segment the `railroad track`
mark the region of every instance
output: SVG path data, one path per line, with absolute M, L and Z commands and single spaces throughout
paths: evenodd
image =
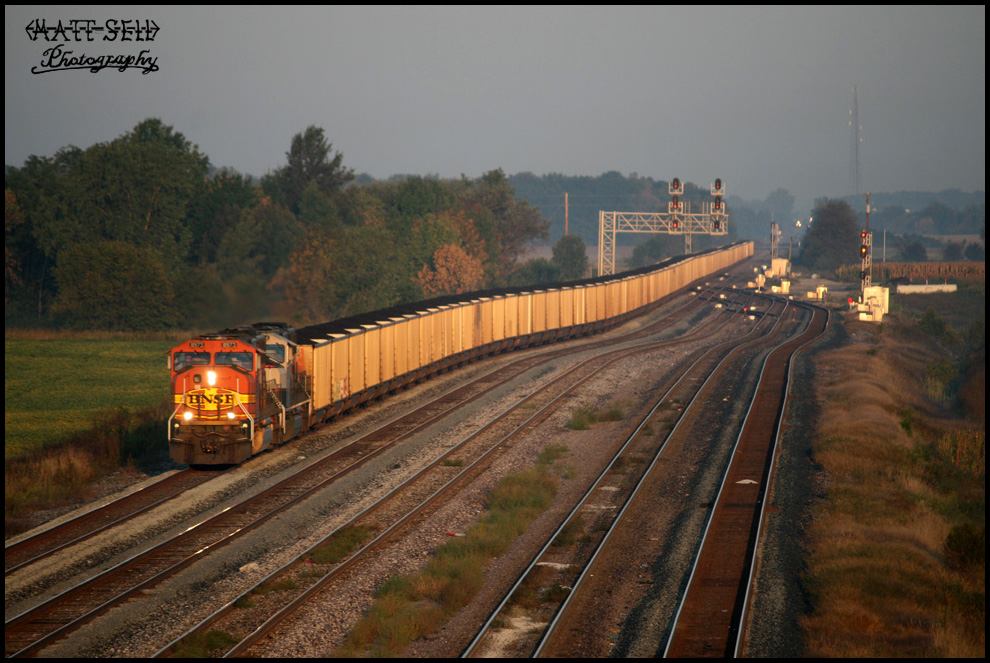
M 10 544 L 5 544 L 5 577 L 60 550 L 79 543 L 156 507 L 192 488 L 199 486 L 212 478 L 212 474 L 186 469 L 171 475 L 143 489 L 126 495 L 109 503 Z
M 502 383 L 494 373 L 468 387 L 458 390 L 460 397 L 448 396 L 433 402 L 410 417 L 394 423 L 391 433 L 383 436 L 392 438 L 392 442 L 383 442 L 379 431 L 336 455 L 319 471 L 308 471 L 295 476 L 292 487 L 282 485 L 265 492 L 263 496 L 228 510 L 220 517 L 199 524 L 183 535 L 137 557 L 122 563 L 88 582 L 81 584 L 10 620 L 5 623 L 5 651 L 8 656 L 33 654 L 60 637 L 137 593 L 147 589 L 236 537 L 257 526 L 291 504 L 296 503 L 334 480 L 342 466 L 363 464 L 381 448 L 394 443 L 456 408 Z M 514 363 L 515 369 L 502 369 L 516 375 L 542 359 L 531 358 Z M 678 311 L 687 316 L 694 308 L 689 304 Z M 503 372 L 502 381 L 512 379 Z M 258 506 L 267 499 L 269 506 Z M 567 350 L 554 350 L 551 355 Z M 327 470 L 330 465 L 338 469 Z
M 584 648 L 570 646 L 587 626 L 589 605 L 580 601 L 600 602 L 593 589 L 582 594 L 581 589 L 593 575 L 595 561 L 604 550 L 620 524 L 629 524 L 623 517 L 657 464 L 663 462 L 661 454 L 679 431 L 690 429 L 689 421 L 698 416 L 696 410 L 708 404 L 700 402 L 711 384 L 725 379 L 734 363 L 751 355 L 754 347 L 780 334 L 779 326 L 782 304 L 774 309 L 766 310 L 761 321 L 748 335 L 730 340 L 711 348 L 667 385 L 597 479 L 522 573 L 464 652 L 464 656 L 514 656 L 545 653 L 550 656 L 590 655 Z M 530 602 L 533 595 L 545 597 L 538 612 L 552 618 L 543 622 L 519 609 L 519 602 Z M 641 520 L 632 527 L 640 536 L 649 525 Z M 616 581 L 609 575 L 605 584 Z
M 744 621 L 755 564 L 755 555 L 772 478 L 773 461 L 786 401 L 786 390 L 793 354 L 823 335 L 828 322 L 828 312 L 814 306 L 811 320 L 803 333 L 777 348 L 767 358 L 749 416 L 741 432 L 716 500 L 692 572 L 664 650 L 665 657 L 723 657 L 740 655 L 743 645 Z
M 823 334 L 828 315 L 816 308 L 798 331 L 772 340 L 773 350 L 768 352 L 735 445 L 713 461 L 718 445 L 706 446 L 694 469 L 719 465 L 718 474 L 723 477 L 716 500 L 705 499 L 705 481 L 700 470 L 679 485 L 676 475 L 692 471 L 692 466 L 679 461 L 697 441 L 651 447 L 636 437 L 643 426 L 659 424 L 644 420 L 616 459 L 653 452 L 653 461 L 632 486 L 625 470 L 620 482 L 609 467 L 584 502 L 578 506 L 554 536 L 561 536 L 571 522 L 584 520 L 583 531 L 605 530 L 601 535 L 565 551 L 554 551 L 549 542 L 463 654 L 476 655 L 484 651 L 488 629 L 497 622 L 503 631 L 512 624 L 511 595 L 520 587 L 562 597 L 556 605 L 549 601 L 542 610 L 553 615 L 545 625 L 526 622 L 527 633 L 518 635 L 516 642 L 494 652 L 489 647 L 488 655 L 593 656 L 615 655 L 739 656 L 745 609 L 765 497 L 772 479 L 772 448 L 777 436 L 785 393 L 787 366 L 795 351 Z M 658 553 L 676 560 L 676 548 L 690 538 L 700 540 L 694 566 L 676 561 L 655 562 Z M 618 652 L 613 648 L 625 633 L 651 631 L 639 646 L 628 643 Z M 613 488 L 623 482 L 628 490 L 602 494 L 602 485 Z M 709 515 L 707 528 L 698 521 L 698 504 Z M 688 425 L 681 437 L 697 437 L 697 427 Z M 794 304 L 786 317 L 798 320 Z M 680 604 L 668 597 L 681 593 Z M 711 412 L 711 397 L 702 407 Z M 694 486 L 679 497 L 686 484 Z M 673 467 L 655 469 L 665 463 Z
M 285 566 L 270 574 L 241 596 L 229 603 L 158 653 L 160 657 L 171 654 L 182 640 L 216 629 L 228 632 L 251 632 L 226 652 L 227 657 L 252 655 L 252 647 L 309 601 L 333 592 L 333 583 L 339 582 L 383 547 L 394 541 L 429 516 L 460 490 L 489 468 L 495 452 L 539 426 L 564 400 L 607 367 L 628 357 L 686 342 L 684 337 L 672 340 L 639 344 L 634 347 L 603 352 L 581 362 L 517 403 L 443 454 L 426 468 Z M 315 580 L 312 562 L 315 551 L 337 537 L 356 530 L 375 534 L 348 558 L 328 569 Z M 717 326 L 728 321 L 723 317 L 694 329 L 690 336 L 697 338 L 712 333 Z M 282 586 L 277 602 L 259 598 L 265 587 Z M 453 457 L 457 463 L 446 464 Z

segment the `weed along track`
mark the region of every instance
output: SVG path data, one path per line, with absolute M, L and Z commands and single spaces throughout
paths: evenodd
M 312 543 L 362 510 L 357 504 L 373 492 L 383 490 L 379 483 L 397 482 L 415 474 L 421 466 L 432 465 L 385 503 L 421 501 L 451 474 L 463 473 L 462 483 L 482 471 L 481 463 L 472 469 L 467 461 L 484 453 L 476 447 L 492 446 L 476 435 L 444 462 L 433 449 L 439 431 L 478 427 L 464 414 L 498 398 L 515 400 L 516 412 L 531 413 L 537 392 L 527 404 L 520 403 L 519 386 L 528 393 L 574 357 L 610 346 L 646 342 L 647 335 L 672 334 L 695 325 L 689 338 L 664 341 L 672 347 L 712 334 L 717 325 L 702 326 L 714 310 L 696 298 L 682 298 L 658 311 L 655 324 L 633 323 L 634 331 L 542 352 L 532 351 L 523 358 L 425 405 L 407 418 L 400 417 L 319 460 L 301 462 L 265 480 L 252 498 L 231 500 L 168 534 L 161 534 L 125 559 L 115 557 L 104 565 L 110 567 L 84 582 L 61 581 L 40 603 L 23 609 L 9 594 L 5 627 L 5 651 L 8 656 L 68 652 L 104 655 L 109 650 L 142 656 L 153 652 L 189 627 L 181 622 L 202 619 L 216 609 L 209 607 L 258 583 L 250 570 L 238 571 L 254 558 L 296 557 Z M 369 531 L 383 531 L 396 516 L 377 515 L 380 521 L 363 525 Z M 577 377 L 557 381 L 573 387 Z M 171 619 L 161 620 L 162 611 L 174 613 Z M 509 451 L 496 451 L 490 456 L 510 456 Z M 492 428 L 513 427 L 506 420 Z M 111 610 L 126 601 L 127 610 Z M 71 554 L 72 545 L 60 554 Z M 288 448 L 276 453 L 293 454 Z

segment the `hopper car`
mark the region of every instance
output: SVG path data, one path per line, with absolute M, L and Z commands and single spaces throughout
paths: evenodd
M 175 409 L 167 422 L 170 457 L 178 463 L 203 466 L 236 464 L 299 435 L 315 425 L 370 400 L 437 373 L 484 356 L 601 332 L 642 313 L 665 297 L 753 255 L 753 242 L 740 242 L 730 246 L 668 260 L 650 267 L 601 278 L 523 289 L 499 289 L 445 297 L 296 329 L 281 323 L 262 323 L 195 337 L 170 350 L 168 358 Z

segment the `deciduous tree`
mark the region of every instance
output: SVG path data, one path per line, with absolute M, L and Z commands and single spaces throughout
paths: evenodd
M 264 185 L 269 194 L 282 201 L 295 214 L 299 214 L 299 206 L 303 193 L 310 183 L 315 183 L 321 192 L 331 197 L 335 196 L 347 183 L 354 179 L 353 170 L 342 166 L 343 156 L 339 151 L 332 155 L 332 145 L 326 138 L 324 129 L 311 124 L 304 132 L 294 136 L 289 150 L 286 154 L 287 164 L 264 179 Z
M 494 279 L 504 279 L 511 271 L 527 242 L 534 239 L 547 239 L 549 235 L 549 223 L 536 208 L 523 201 L 516 201 L 512 187 L 502 170 L 498 169 L 487 173 L 477 180 L 462 179 L 460 183 L 462 205 L 474 221 L 480 235 L 485 241 L 488 248 L 486 252 L 493 260 L 492 270 Z
M 189 262 L 202 265 L 216 262 L 218 258 L 218 250 L 225 234 L 237 224 L 243 213 L 258 201 L 256 190 L 243 175 L 233 170 L 224 168 L 216 172 L 209 178 L 201 181 L 189 206 L 189 211 L 186 223 L 191 236 Z
M 19 258 L 12 249 L 14 232 L 23 224 L 23 214 L 17 202 L 16 196 L 12 190 L 5 188 L 5 305 L 8 301 L 8 296 L 12 286 L 19 284 L 21 280 L 19 272 Z
M 818 202 L 812 214 L 813 222 L 802 243 L 798 263 L 808 268 L 818 270 L 833 270 L 843 265 L 858 263 L 861 243 L 860 230 L 855 212 L 845 201 L 825 199 Z
M 516 266 L 515 270 L 508 277 L 508 285 L 512 287 L 519 287 L 534 286 L 551 283 L 561 282 L 560 268 L 554 261 L 544 258 L 536 258 L 524 262 Z
M 585 241 L 578 235 L 566 235 L 556 242 L 553 247 L 553 261 L 560 267 L 560 275 L 563 280 L 577 280 L 587 276 L 589 262 L 587 256 Z
M 304 230 L 294 215 L 284 207 L 264 197 L 260 203 L 249 209 L 244 210 L 238 223 L 225 234 L 220 246 L 218 258 L 224 276 L 239 274 L 258 274 L 266 283 L 279 268 L 288 262 L 289 257 L 304 234 Z
M 481 261 L 471 256 L 457 245 L 445 245 L 437 249 L 433 257 L 432 265 L 424 266 L 417 275 L 416 280 L 428 297 L 465 292 L 477 289 L 481 283 L 484 275 Z
M 274 307 L 297 323 L 315 323 L 329 320 L 334 317 L 337 297 L 338 266 L 334 258 L 338 252 L 336 242 L 319 232 L 310 232 L 292 255 L 288 266 L 280 270 L 269 286 L 277 300 Z
M 58 295 L 53 308 L 56 313 L 66 314 L 68 325 L 76 328 L 114 330 L 154 330 L 174 326 L 177 321 L 174 292 L 169 269 L 155 250 L 120 241 L 101 241 L 94 243 L 76 245 L 60 253 L 55 275 L 58 283 Z

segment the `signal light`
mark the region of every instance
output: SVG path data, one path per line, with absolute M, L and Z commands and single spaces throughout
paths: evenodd
M 867 255 L 868 251 L 868 247 L 866 245 L 862 245 L 864 246 L 861 246 L 861 257 L 865 257 Z
M 679 208 L 679 197 L 675 194 L 672 199 L 672 209 L 676 212 Z
M 719 177 L 715 181 L 715 190 L 716 192 L 720 192 L 722 188 L 722 181 Z
M 865 280 L 866 278 L 866 272 L 864 271 L 860 271 L 859 275 L 861 280 Z
M 672 193 L 680 193 L 683 191 L 680 179 L 676 177 L 671 182 Z
M 679 222 L 676 220 L 675 220 L 673 222 L 673 229 L 677 230 L 679 226 Z

